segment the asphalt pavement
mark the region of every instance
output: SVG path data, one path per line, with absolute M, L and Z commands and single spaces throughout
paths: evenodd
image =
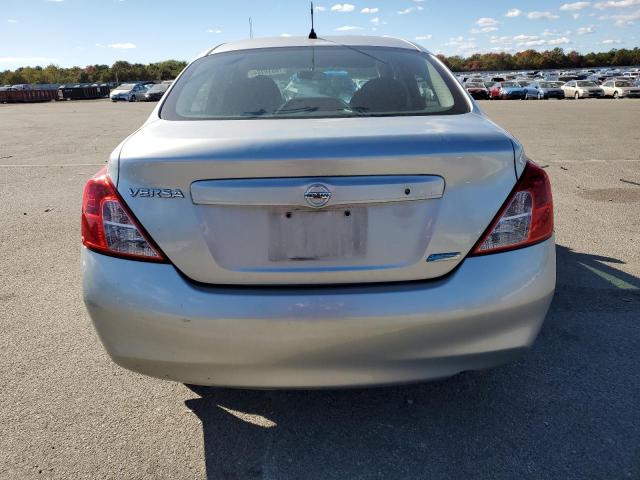
M 558 284 L 555 298 L 539 338 L 531 352 L 517 362 L 490 371 L 468 372 L 440 382 L 374 389 L 314 391 L 251 391 L 195 387 L 148 378 L 123 370 L 112 363 L 101 346 L 82 303 L 79 272 L 81 191 L 85 180 L 103 165 L 113 147 L 142 123 L 154 104 L 113 104 L 105 100 L 22 105 L 0 105 L 0 479 L 58 478 L 63 479 L 127 478 L 218 479 L 640 479 L 640 121 L 640 100 L 588 100 L 580 101 L 481 102 L 490 117 L 522 140 L 530 157 L 546 168 L 553 181 L 558 251 Z

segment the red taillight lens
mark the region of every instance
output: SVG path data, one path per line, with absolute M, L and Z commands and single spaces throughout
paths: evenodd
M 83 245 L 90 249 L 111 255 L 128 258 L 159 262 L 166 262 L 165 258 L 158 247 L 145 234 L 143 229 L 136 221 L 133 215 L 124 203 L 109 178 L 105 167 L 87 182 L 84 189 L 83 196 L 81 228 Z
M 550 238 L 553 233 L 553 205 L 551 188 L 548 176 L 544 170 L 533 163 L 529 161 L 515 188 L 490 226 L 473 249 L 471 255 L 482 255 L 520 248 L 534 244 Z

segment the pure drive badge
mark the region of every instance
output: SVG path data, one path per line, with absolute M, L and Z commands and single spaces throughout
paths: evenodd
M 183 193 L 180 189 L 162 188 L 129 188 L 129 192 L 132 197 L 157 198 L 185 198 Z

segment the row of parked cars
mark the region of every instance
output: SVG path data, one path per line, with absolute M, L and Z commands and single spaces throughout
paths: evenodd
M 627 79 L 611 79 L 600 85 L 593 81 L 585 80 L 575 80 L 567 82 L 539 80 L 535 81 L 519 81 L 521 80 L 497 82 L 490 85 L 481 82 L 467 81 L 464 85 L 467 91 L 476 99 L 499 99 L 503 100 L 518 99 L 526 100 L 533 99 L 540 100 L 553 98 L 560 99 L 568 98 L 573 99 L 596 98 L 610 97 L 615 98 L 640 98 L 640 85 L 634 83 Z
M 110 98 L 113 102 L 122 101 L 130 102 L 145 101 L 158 101 L 168 89 L 172 83 L 172 81 L 164 81 L 160 83 L 148 82 L 138 82 L 121 84 L 111 91 Z
M 120 84 L 114 83 L 91 84 L 87 83 L 69 84 L 40 84 L 0 85 L 0 103 L 22 103 L 45 102 L 51 101 L 109 98 L 113 101 L 158 101 L 171 85 L 172 81 L 164 81 L 160 83 L 148 82 L 137 82 Z
M 640 68 L 623 72 L 618 76 L 612 76 L 612 72 L 577 72 L 571 75 L 570 72 L 554 72 L 550 73 L 534 72 L 524 72 L 514 75 L 479 77 L 481 76 L 458 76 L 459 80 L 473 97 L 477 99 L 544 99 L 555 98 L 559 99 L 568 98 L 573 99 L 610 97 L 615 98 L 623 98 L 640 97 Z

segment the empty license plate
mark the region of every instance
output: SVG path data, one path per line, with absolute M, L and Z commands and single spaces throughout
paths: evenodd
M 313 211 L 315 210 L 278 210 L 271 213 L 269 223 L 269 261 L 299 261 L 328 260 L 359 257 L 364 256 L 366 249 L 367 225 L 367 208 L 351 208 L 347 209 Z

